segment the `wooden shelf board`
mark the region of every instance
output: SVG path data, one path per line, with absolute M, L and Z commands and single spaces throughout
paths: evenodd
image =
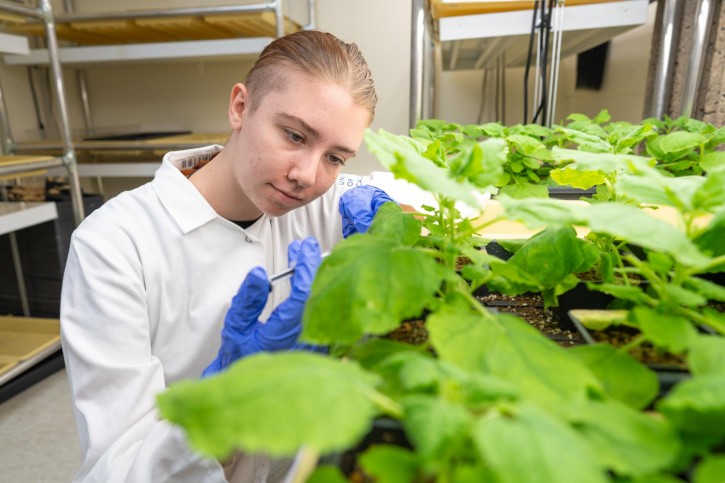
M 58 319 L 11 316 L 1 316 L 0 321 L 0 384 L 2 384 L 36 364 L 60 348 L 60 324 Z

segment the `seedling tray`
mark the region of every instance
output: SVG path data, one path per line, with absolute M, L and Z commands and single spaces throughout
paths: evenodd
M 60 346 L 60 325 L 58 319 L 4 316 L 0 318 L 0 381 L 4 382 L 5 378 L 20 366 L 29 366 L 42 359 Z

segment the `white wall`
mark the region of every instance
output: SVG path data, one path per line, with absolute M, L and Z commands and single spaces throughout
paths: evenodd
M 159 62 L 136 65 L 97 65 L 86 69 L 95 126 L 102 129 L 135 129 L 151 130 L 188 129 L 199 132 L 224 132 L 227 128 L 226 112 L 229 92 L 232 84 L 243 79 L 254 58 L 219 61 L 179 62 Z M 375 79 L 380 99 L 373 128 L 381 127 L 396 133 L 408 132 L 411 0 L 316 0 L 318 29 L 333 33 L 345 41 L 357 43 L 365 55 Z M 603 89 L 599 92 L 575 90 L 575 55 L 562 60 L 557 119 L 571 112 L 580 112 L 592 115 L 606 106 L 617 120 L 638 121 L 641 117 L 652 22 L 655 12 L 651 9 L 649 24 L 615 38 L 610 49 Z M 437 117 L 461 123 L 475 122 L 480 102 L 481 71 L 443 72 L 438 91 L 439 107 Z M 5 89 L 14 134 L 19 140 L 28 139 L 37 133 L 25 68 L 0 65 L 0 78 Z M 521 122 L 523 69 L 509 69 L 507 76 L 507 124 Z M 65 73 L 72 125 L 77 133 L 84 125 L 74 68 L 66 68 Z M 381 168 L 377 161 L 363 148 L 357 158 L 345 168 L 347 172 L 364 174 Z M 107 0 L 75 0 L 78 11 L 118 9 L 118 2 Z M 126 189 L 146 180 L 107 180 L 103 182 L 107 191 Z M 187 6 L 199 4 L 198 0 L 154 2 L 158 6 Z M 149 8 L 149 1 L 124 0 L 124 8 Z M 211 4 L 236 3 L 229 0 L 214 0 Z

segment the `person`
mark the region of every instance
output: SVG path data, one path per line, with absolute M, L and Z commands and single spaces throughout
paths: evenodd
M 189 448 L 182 430 L 160 419 L 155 407 L 155 396 L 179 380 L 213 376 L 241 358 L 258 351 L 296 350 L 302 312 L 321 256 L 346 235 L 366 230 L 379 206 L 391 200 L 384 191 L 366 185 L 350 189 L 337 181 L 343 165 L 353 159 L 374 116 L 377 98 L 372 76 L 358 48 L 322 31 L 302 31 L 275 40 L 264 49 L 243 83 L 233 85 L 228 112 L 231 131 L 227 144 L 167 153 L 151 182 L 113 198 L 89 216 L 74 231 L 63 281 L 61 301 L 61 337 L 82 451 L 82 464 L 74 481 L 95 482 L 259 482 L 283 480 L 290 461 L 273 461 L 264 455 L 238 453 L 222 462 L 202 457 Z M 292 266 L 296 268 L 289 287 L 271 287 L 267 276 Z

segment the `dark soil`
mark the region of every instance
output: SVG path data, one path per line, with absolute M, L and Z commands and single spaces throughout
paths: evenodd
M 630 355 L 639 361 L 645 364 L 657 366 L 670 366 L 677 369 L 686 370 L 686 362 L 681 358 L 675 355 L 659 350 L 648 343 L 643 343 L 629 350 Z M 592 338 L 597 342 L 601 342 L 606 343 L 615 347 L 621 347 L 633 340 L 637 333 L 626 328 L 616 327 L 611 327 L 602 331 L 590 331 Z
M 493 293 L 478 298 L 485 305 L 495 309 L 499 312 L 510 313 L 523 319 L 547 337 L 565 347 L 585 343 L 566 315 L 554 310 L 544 308 L 541 296 L 537 294 L 525 294 L 517 296 L 511 296 Z
M 423 320 L 413 320 L 411 321 L 405 321 L 399 326 L 384 337 L 391 340 L 408 343 L 414 345 L 422 345 L 428 341 L 428 333 Z
M 584 343 L 583 339 L 573 326 L 566 316 L 554 310 L 545 310 L 540 295 L 530 294 L 515 296 L 510 296 L 499 294 L 489 294 L 478 298 L 484 305 L 500 312 L 510 313 L 521 318 L 530 324 L 546 336 L 564 347 L 569 347 L 573 345 Z M 384 337 L 393 340 L 418 345 L 424 344 L 428 338 L 428 333 L 423 320 L 414 320 L 405 322 Z

